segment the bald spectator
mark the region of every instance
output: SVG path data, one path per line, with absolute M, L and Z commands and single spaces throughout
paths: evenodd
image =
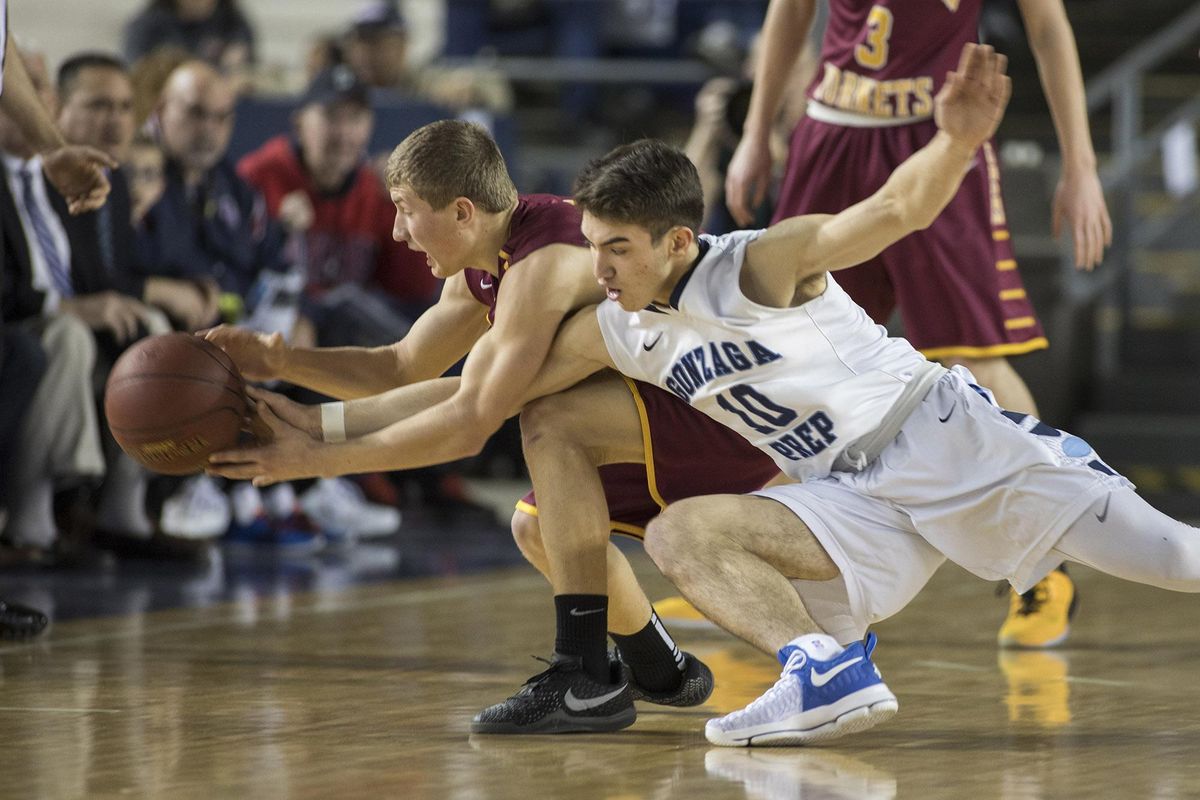
M 204 62 L 191 61 L 174 70 L 165 85 L 154 117 L 160 145 L 166 157 L 166 184 L 162 197 L 146 215 L 142 235 L 146 238 L 149 267 L 154 274 L 177 278 L 214 279 L 225 293 L 245 299 L 261 270 L 286 272 L 289 266 L 284 255 L 284 231 L 270 220 L 262 196 L 239 176 L 225 157 L 234 121 L 235 93 L 228 80 Z

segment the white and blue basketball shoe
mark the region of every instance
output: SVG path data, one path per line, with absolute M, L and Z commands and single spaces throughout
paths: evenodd
M 875 634 L 869 634 L 865 642 L 856 642 L 843 649 L 831 636 L 810 634 L 794 640 L 779 651 L 779 659 L 784 665 L 781 677 L 774 686 L 744 709 L 706 723 L 705 736 L 712 744 L 732 747 L 802 745 L 822 741 L 865 730 L 892 717 L 898 711 L 898 702 L 881 677 L 871 658 L 876 642 Z

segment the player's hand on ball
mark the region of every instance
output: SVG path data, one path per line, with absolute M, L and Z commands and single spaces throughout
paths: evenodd
M 948 73 L 946 81 L 936 97 L 934 115 L 938 128 L 959 143 L 973 150 L 984 143 L 995 133 L 1011 94 L 1011 80 L 1005 73 L 1007 58 L 989 46 L 969 43 L 964 46 L 957 70 Z
M 246 380 L 263 381 L 278 379 L 283 369 L 286 356 L 286 346 L 281 333 L 264 334 L 244 328 L 228 325 L 221 325 L 197 333 L 222 348 L 230 357 Z
M 266 404 L 276 417 L 290 425 L 306 433 L 315 441 L 323 441 L 323 434 L 320 407 L 316 405 L 308 405 L 296 402 L 281 394 L 254 386 L 247 386 L 246 392 L 256 409 L 259 402 Z M 270 435 L 270 428 L 263 422 L 262 426 L 265 434 Z
M 207 472 L 231 479 L 250 480 L 259 488 L 283 481 L 319 476 L 318 448 L 322 445 L 307 433 L 278 417 L 265 400 L 256 400 L 253 406 L 261 422 L 270 432 L 269 443 L 251 447 L 230 449 L 210 455 Z

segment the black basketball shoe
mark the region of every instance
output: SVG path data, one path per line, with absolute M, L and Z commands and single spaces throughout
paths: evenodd
M 660 705 L 679 707 L 699 706 L 707 700 L 714 688 L 714 678 L 709 668 L 697 657 L 683 650 L 682 654 L 685 666 L 680 684 L 677 688 L 666 691 L 652 691 L 639 686 L 629 666 L 621 662 L 624 676 L 630 688 L 632 699 Z M 620 660 L 619 650 L 613 650 L 610 655 L 614 659 Z
M 48 625 L 49 619 L 45 614 L 35 609 L 14 603 L 0 601 L 0 639 L 27 639 L 38 635 Z
M 546 670 L 530 678 L 518 692 L 503 702 L 484 709 L 472 721 L 470 732 L 488 734 L 525 734 L 616 731 L 629 726 L 637 719 L 629 686 L 620 663 L 610 663 L 611 683 L 605 684 L 596 681 L 582 668 L 582 658 L 555 653 Z

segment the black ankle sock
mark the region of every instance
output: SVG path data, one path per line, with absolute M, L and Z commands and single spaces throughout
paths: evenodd
M 678 648 L 653 610 L 650 620 L 644 628 L 631 635 L 611 634 L 619 649 L 623 661 L 629 665 L 638 684 L 645 689 L 656 692 L 669 691 L 678 687 L 682 679 L 682 657 Z
M 608 597 L 604 595 L 569 594 L 555 596 L 557 627 L 555 651 L 561 654 L 581 657 L 584 669 L 597 681 L 607 684 L 611 679 L 608 665 L 607 642 L 607 619 Z

